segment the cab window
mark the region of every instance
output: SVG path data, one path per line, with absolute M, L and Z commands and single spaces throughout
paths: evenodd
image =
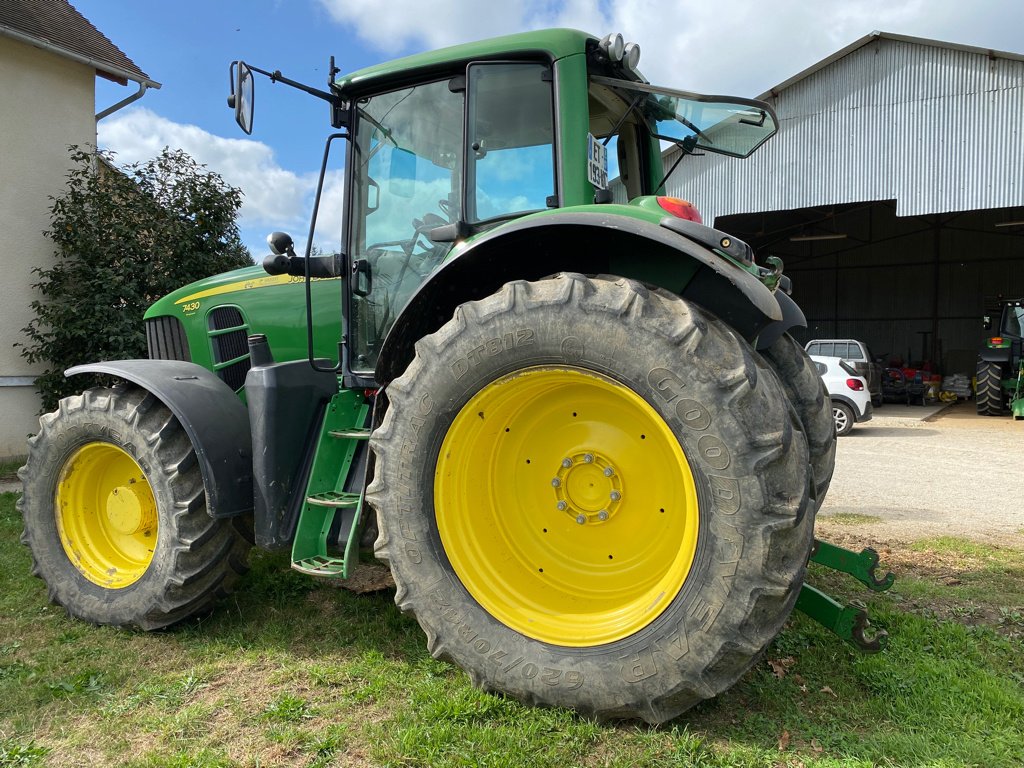
M 467 190 L 466 221 L 477 223 L 557 206 L 554 154 L 554 126 L 550 67 L 537 63 L 472 64 L 468 70 Z

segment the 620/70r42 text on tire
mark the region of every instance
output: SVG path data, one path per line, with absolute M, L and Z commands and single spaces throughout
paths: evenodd
M 401 609 L 414 612 L 427 635 L 429 651 L 464 668 L 476 685 L 535 704 L 565 706 L 604 719 L 633 718 L 660 723 L 733 685 L 777 634 L 795 602 L 811 546 L 814 508 L 810 493 L 809 453 L 803 431 L 776 376 L 752 349 L 718 320 L 676 296 L 626 280 L 566 275 L 540 281 L 511 283 L 486 300 L 463 305 L 440 331 L 420 341 L 408 370 L 387 388 L 391 405 L 371 444 L 378 462 L 367 497 L 377 510 L 381 528 L 376 554 L 391 565 Z
M 95 389 L 61 400 L 57 411 L 40 417 L 40 432 L 30 440 L 27 464 L 19 471 L 25 490 L 18 504 L 24 519 L 23 541 L 32 551 L 34 574 L 45 580 L 51 601 L 64 606 L 70 615 L 92 623 L 158 629 L 208 609 L 218 597 L 227 593 L 245 570 L 249 543 L 243 519 L 214 520 L 207 514 L 204 489 L 193 446 L 179 422 L 161 402 L 145 389 L 129 388 Z

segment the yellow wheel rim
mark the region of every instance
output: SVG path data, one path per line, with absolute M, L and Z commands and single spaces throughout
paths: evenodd
M 107 443 L 89 443 L 77 450 L 66 463 L 58 481 L 56 496 L 56 524 L 61 543 L 70 561 L 91 582 L 110 589 L 124 588 L 140 580 L 152 561 L 158 533 L 157 507 L 150 484 L 136 461 L 122 449 Z
M 648 625 L 675 599 L 694 562 L 699 517 L 695 480 L 677 439 L 657 412 L 633 390 L 604 376 L 576 369 L 537 367 L 504 377 L 483 388 L 457 415 L 442 444 L 436 468 L 434 500 L 439 535 L 453 569 L 474 599 L 501 623 L 531 638 L 573 648 L 595 646 L 630 636 Z

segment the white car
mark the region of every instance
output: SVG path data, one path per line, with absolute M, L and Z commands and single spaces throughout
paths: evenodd
M 823 381 L 830 397 L 837 436 L 847 435 L 854 425 L 871 419 L 873 412 L 872 402 L 866 379 L 856 373 L 851 364 L 840 358 L 811 355 L 810 357 Z

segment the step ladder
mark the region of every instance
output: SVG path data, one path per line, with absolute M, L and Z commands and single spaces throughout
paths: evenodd
M 352 468 L 358 444 L 369 439 L 371 430 L 356 425 L 365 423 L 369 409 L 362 397 L 351 391 L 343 391 L 334 397 L 326 412 L 308 483 L 307 495 L 301 509 L 293 543 L 291 568 L 306 575 L 347 579 L 351 567 L 358 557 L 358 538 L 364 500 L 362 492 L 341 491 Z M 328 554 L 328 540 L 336 520 L 340 521 L 337 541 L 345 542 L 344 555 Z

